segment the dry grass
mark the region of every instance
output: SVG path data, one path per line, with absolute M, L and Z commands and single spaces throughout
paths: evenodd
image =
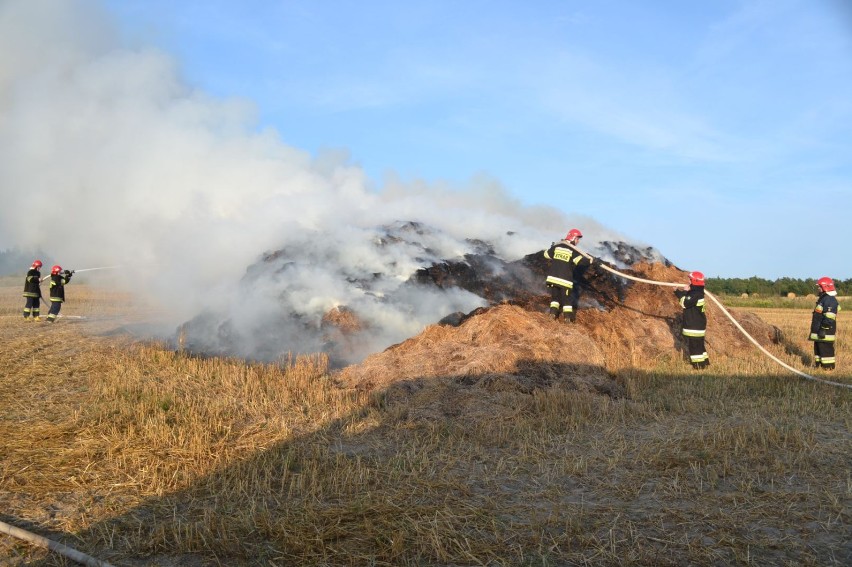
M 155 344 L 139 344 L 120 331 L 125 323 L 149 316 L 143 305 L 130 314 L 124 296 L 80 285 L 69 288 L 65 317 L 54 325 L 21 322 L 19 281 L 0 289 L 0 520 L 49 536 L 118 565 L 844 565 L 852 563 L 852 436 L 852 392 L 799 379 L 779 369 L 752 348 L 714 357 L 710 371 L 686 374 L 681 358 L 643 355 L 659 339 L 650 331 L 619 347 L 616 363 L 508 353 L 489 355 L 499 368 L 460 367 L 444 376 L 427 370 L 441 365 L 423 360 L 424 373 L 372 389 L 340 388 L 320 355 L 263 366 L 218 358 L 197 359 Z M 65 565 L 61 558 L 0 535 L 0 557 L 8 565 Z M 809 311 L 759 312 L 804 350 Z M 618 385 L 607 395 L 556 378 L 586 373 Z M 852 382 L 841 314 L 837 380 Z M 598 341 L 620 339 L 611 328 L 588 327 Z M 498 370 L 514 356 L 515 376 Z M 523 376 L 555 376 L 551 381 L 522 380 Z M 598 314 L 580 314 L 590 326 Z

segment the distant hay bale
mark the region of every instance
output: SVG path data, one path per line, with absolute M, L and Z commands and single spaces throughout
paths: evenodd
M 744 299 L 747 299 L 749 297 L 748 293 L 742 293 L 740 297 Z
M 798 296 L 793 292 L 788 292 L 787 294 L 787 298 L 793 299 L 791 298 L 795 298 Z

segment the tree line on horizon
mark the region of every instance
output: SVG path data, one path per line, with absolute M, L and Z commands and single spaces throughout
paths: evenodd
M 725 278 L 717 277 L 707 278 L 705 282 L 707 289 L 716 294 L 730 295 L 755 294 L 762 296 L 788 296 L 789 293 L 793 293 L 797 296 L 805 296 L 809 294 L 817 294 L 815 279 L 802 279 L 785 277 L 773 280 L 753 276 L 749 278 Z M 852 295 L 852 278 L 844 280 L 834 279 L 837 294 L 841 296 Z

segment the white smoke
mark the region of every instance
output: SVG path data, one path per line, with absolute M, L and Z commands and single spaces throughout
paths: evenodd
M 380 190 L 343 155 L 316 155 L 285 145 L 273 129 L 258 130 L 253 107 L 245 101 L 215 99 L 181 81 L 179 66 L 171 56 L 154 49 L 132 49 L 122 44 L 98 4 L 84 0 L 0 1 L 0 148 L 0 187 L 3 203 L 0 219 L 0 246 L 45 250 L 67 268 L 121 264 L 125 286 L 158 301 L 176 325 L 201 313 L 219 313 L 239 335 L 240 352 L 248 357 L 260 350 L 299 350 L 299 326 L 289 326 L 286 306 L 314 326 L 332 306 L 352 306 L 377 333 L 372 349 L 403 339 L 452 311 L 473 309 L 483 300 L 466 292 L 412 294 L 400 285 L 430 258 L 460 258 L 472 249 L 468 239 L 486 240 L 508 261 L 544 248 L 575 224 L 583 228 L 587 248 L 604 239 L 622 239 L 590 219 L 567 216 L 555 209 L 523 206 L 492 179 L 479 178 L 462 187 L 388 179 Z M 416 221 L 437 228 L 417 250 L 405 245 L 376 248 L 379 228 L 400 221 Z M 249 265 L 256 265 L 264 253 L 283 249 L 296 250 L 301 261 L 285 267 L 275 263 L 250 286 L 239 283 Z M 383 273 L 375 289 L 366 290 L 351 281 Z M 271 345 L 266 329 L 279 329 Z

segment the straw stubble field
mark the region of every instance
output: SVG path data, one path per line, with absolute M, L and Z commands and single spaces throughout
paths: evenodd
M 0 519 L 119 565 L 842 565 L 852 564 L 852 435 L 852 392 L 801 379 L 779 368 L 755 351 L 719 361 L 703 374 L 687 372 L 681 359 L 646 361 L 613 377 L 625 395 L 551 389 L 496 392 L 485 417 L 475 412 L 424 419 L 413 406 L 421 399 L 341 387 L 320 355 L 264 364 L 189 356 L 123 333 L 126 324 L 148 316 L 143 305 L 130 312 L 126 296 L 103 289 L 72 284 L 63 317 L 54 325 L 22 322 L 19 282 L 2 281 L 0 293 Z M 63 557 L 0 534 L 0 565 L 66 565 Z M 783 331 L 807 354 L 808 310 L 755 310 Z M 841 314 L 838 370 L 828 378 L 852 384 Z

